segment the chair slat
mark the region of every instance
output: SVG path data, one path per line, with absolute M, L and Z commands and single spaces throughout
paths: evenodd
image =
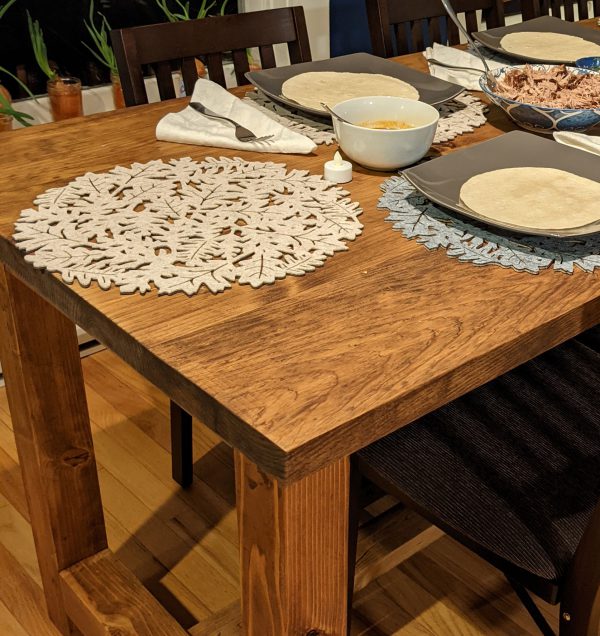
M 161 100 L 172 99 L 176 97 L 173 81 L 171 67 L 169 62 L 160 62 L 153 65 L 157 81 L 159 93 Z
M 276 68 L 276 63 L 274 53 L 273 45 L 259 46 L 261 65 L 263 69 Z
M 226 87 L 226 81 L 223 66 L 222 54 L 218 53 L 212 53 L 207 56 L 207 67 L 210 80 L 220 85 L 224 88 Z
M 412 29 L 412 45 L 413 43 L 412 51 L 420 51 L 424 49 L 423 24 L 421 20 L 417 20 L 412 23 L 411 31 Z
M 182 62 L 181 70 L 185 89 L 186 95 L 190 96 L 192 93 L 198 77 L 198 75 L 195 58 L 187 57 Z
M 457 27 L 452 20 L 447 20 L 448 30 L 448 43 L 451 45 L 455 45 L 459 43 L 460 39 L 459 32 Z
M 552 10 L 552 14 L 556 17 L 560 18 L 562 17 L 562 13 L 561 9 L 563 4 L 563 0 L 552 0 L 551 4 Z
M 249 67 L 248 56 L 246 49 L 237 49 L 232 51 L 232 55 L 237 84 L 240 85 L 247 83 L 247 81 L 245 77 L 245 73 L 249 71 Z
M 397 46 L 397 51 L 398 55 L 405 54 L 409 52 L 409 44 L 408 33 L 406 33 L 410 31 L 410 25 L 406 23 L 396 24 L 394 29 Z
M 584 19 L 593 17 L 595 8 L 593 7 L 591 12 L 587 0 L 578 0 L 577 5 L 578 5 L 579 19 Z
M 477 16 L 475 11 L 467 11 L 465 14 L 465 19 L 467 30 L 470 33 L 477 31 L 479 29 L 478 25 Z
M 435 17 L 428 20 L 428 44 L 432 44 L 435 42 L 441 42 L 442 39 L 441 34 L 441 27 L 442 17 Z
M 573 2 L 569 1 L 563 4 L 564 12 L 564 16 L 566 20 L 573 21 L 575 20 L 574 7 L 574 6 Z

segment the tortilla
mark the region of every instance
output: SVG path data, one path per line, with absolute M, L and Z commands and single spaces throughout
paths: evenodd
M 565 171 L 551 168 L 528 167 L 502 169 L 476 175 L 463 184 L 460 193 L 460 200 L 469 209 L 486 218 L 511 225 L 541 230 L 559 230 L 584 226 L 600 219 L 600 183 Z
M 546 32 L 516 32 L 505 35 L 500 42 L 502 48 L 509 53 L 541 61 L 558 61 L 571 62 L 584 57 L 593 56 L 600 56 L 600 46 L 583 38 L 565 34 Z
M 371 96 L 393 96 L 419 100 L 419 93 L 413 86 L 401 80 L 386 75 L 378 74 L 342 72 L 328 72 L 308 72 L 297 75 L 285 81 L 282 86 L 282 92 L 283 96 L 304 106 L 320 111 L 325 112 L 320 102 L 324 102 L 330 107 L 348 99 Z

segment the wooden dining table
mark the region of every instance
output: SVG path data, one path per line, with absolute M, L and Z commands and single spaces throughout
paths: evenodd
M 177 635 L 185 633 L 108 549 L 75 326 L 80 325 L 234 448 L 239 528 L 243 633 L 254 636 L 342 636 L 347 632 L 349 498 L 352 454 L 358 450 L 600 322 L 600 272 L 568 274 L 547 269 L 537 276 L 495 266 L 482 267 L 449 258 L 444 250 L 432 251 L 394 231 L 377 203 L 388 175 L 354 166 L 354 180 L 345 187 L 363 209 L 364 234 L 314 272 L 255 289 L 239 285 L 223 293 L 121 295 L 118 290 L 64 283 L 59 276 L 32 268 L 12 240 L 13 225 L 22 210 L 31 207 L 36 195 L 87 172 L 104 172 L 118 165 L 189 156 L 198 161 L 208 156 L 277 161 L 319 175 L 337 147 L 322 145 L 311 155 L 269 155 L 156 141 L 155 128 L 160 117 L 183 108 L 185 100 L 175 100 L 0 134 L 4 160 L 0 178 L 1 337 L 0 352 L 49 615 L 61 633 L 105 634 L 107 625 L 119 625 L 119 634 Z M 431 149 L 432 156 L 453 152 L 515 129 L 503 112 L 492 106 L 484 126 Z M 397 62 L 427 71 L 422 54 L 399 57 Z

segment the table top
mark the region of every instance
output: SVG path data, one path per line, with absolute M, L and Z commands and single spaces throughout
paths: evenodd
M 56 276 L 32 269 L 12 243 L 13 224 L 22 209 L 30 207 L 35 196 L 48 188 L 64 184 L 80 174 L 160 158 L 221 156 L 274 161 L 319 174 L 336 147 L 321 146 L 311 156 L 269 155 L 160 142 L 154 138 L 155 125 L 164 114 L 184 107 L 180 99 L 0 135 L 4 159 L 0 180 L 0 258 L 30 286 L 165 391 L 175 401 L 201 419 L 262 468 L 281 480 L 293 480 L 343 457 L 600 321 L 600 274 L 545 272 L 535 276 L 491 266 L 481 267 L 451 259 L 442 251 L 433 252 L 394 231 L 377 205 L 382 182 L 390 176 L 355 167 L 355 179 L 346 187 L 363 208 L 364 233 L 344 253 L 337 254 L 318 270 L 303 277 L 290 277 L 259 289 L 238 285 L 217 296 L 205 290 L 194 296 L 120 295 L 118 291 L 64 284 Z M 450 152 L 515 129 L 500 110 L 492 106 L 486 126 L 433 149 L 433 154 Z M 399 57 L 400 62 L 426 71 L 422 55 Z

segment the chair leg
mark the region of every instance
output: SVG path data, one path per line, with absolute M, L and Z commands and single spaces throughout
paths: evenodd
M 598 548 L 600 533 L 600 503 L 598 503 L 578 546 L 563 585 L 560 610 L 561 615 L 560 626 L 560 636 L 597 636 L 600 632 L 600 552 Z
M 525 588 L 514 580 L 507 576 L 507 579 L 511 585 L 526 609 L 536 624 L 543 636 L 556 636 L 555 632 L 548 623 L 530 595 Z
M 192 433 L 192 416 L 171 400 L 170 407 L 171 441 L 172 463 L 172 477 L 180 485 L 185 488 L 191 485 L 193 478 L 193 456 Z
M 350 466 L 349 515 L 349 525 L 348 530 L 349 534 L 348 547 L 348 581 L 347 585 L 348 593 L 348 616 L 347 623 L 348 629 L 347 634 L 350 636 L 351 630 L 351 625 L 352 607 L 354 587 L 354 581 L 356 565 L 359 519 L 361 508 L 361 491 L 362 477 L 354 457 L 352 457 Z

